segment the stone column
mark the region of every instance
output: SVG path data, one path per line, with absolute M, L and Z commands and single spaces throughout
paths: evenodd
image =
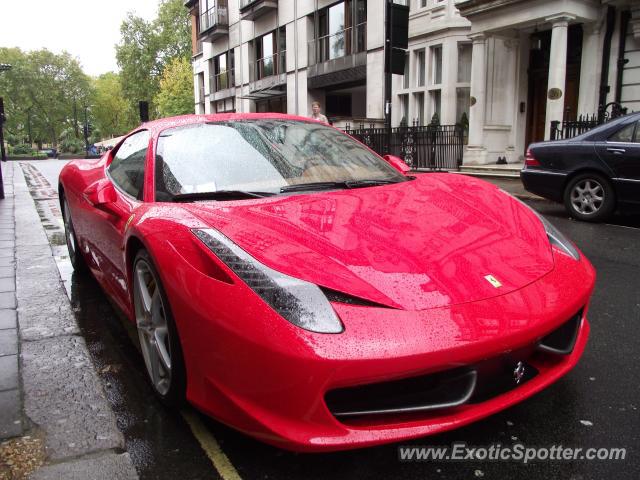
M 471 104 L 469 116 L 469 137 L 468 146 L 465 153 L 464 162 L 472 164 L 480 164 L 485 163 L 486 151 L 483 145 L 486 101 L 486 80 L 487 76 L 486 65 L 486 36 L 481 33 L 469 36 L 473 42 L 472 51 L 472 62 L 470 91 L 471 97 Z
M 583 40 L 581 62 L 578 107 L 578 115 L 592 115 L 597 113 L 601 71 L 602 45 L 601 32 L 598 24 L 583 24 Z
M 568 28 L 569 22 L 573 18 L 568 16 L 564 15 L 545 19 L 552 23 L 552 31 L 548 80 L 545 133 L 545 140 L 549 140 L 550 136 L 550 125 L 552 121 L 562 121 L 564 112 L 566 69 Z
M 449 125 L 457 123 L 456 112 L 456 91 L 458 58 L 458 46 L 457 37 L 447 39 L 443 44 L 442 61 L 442 78 L 441 101 L 441 115 L 440 122 L 444 125 Z

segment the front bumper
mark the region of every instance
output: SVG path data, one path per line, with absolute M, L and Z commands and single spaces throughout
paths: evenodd
M 187 398 L 198 408 L 230 426 L 278 447 L 302 451 L 321 451 L 357 448 L 419 437 L 457 428 L 492 414 L 521 401 L 548 386 L 570 370 L 581 356 L 588 338 L 587 306 L 595 281 L 594 270 L 586 259 L 577 262 L 555 251 L 555 268 L 539 280 L 511 293 L 476 302 L 414 312 L 391 309 L 333 304 L 346 328 L 342 334 L 316 334 L 294 327 L 260 302 L 241 284 L 230 284 L 213 280 L 184 262 L 170 270 L 160 267 L 180 334 L 188 373 Z M 331 413 L 325 400 L 327 392 L 342 388 L 414 377 L 471 365 L 534 345 L 582 309 L 583 313 L 573 351 L 566 355 L 539 356 L 531 361 L 539 373 L 522 385 L 486 400 L 431 412 L 341 420 Z

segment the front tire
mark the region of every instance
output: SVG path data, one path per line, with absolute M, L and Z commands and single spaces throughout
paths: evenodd
M 78 272 L 86 272 L 88 269 L 86 262 L 80 250 L 77 238 L 71 217 L 71 213 L 67 199 L 63 197 L 63 220 L 65 231 L 65 237 L 71 263 L 74 270 Z
M 615 209 L 615 196 L 613 188 L 607 179 L 601 175 L 594 173 L 585 173 L 577 176 L 571 180 L 565 188 L 564 197 L 564 204 L 569 214 L 573 217 L 579 220 L 591 222 L 599 222 L 603 221 L 611 215 Z
M 146 250 L 142 249 L 136 255 L 133 265 L 133 291 L 136 322 L 142 355 L 151 384 L 155 393 L 165 405 L 174 407 L 179 406 L 183 403 L 185 396 L 186 377 L 183 356 L 177 331 L 170 308 L 168 300 L 156 269 L 150 256 Z

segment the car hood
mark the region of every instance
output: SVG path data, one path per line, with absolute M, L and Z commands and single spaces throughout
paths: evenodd
M 509 293 L 538 279 L 554 268 L 551 249 L 541 222 L 531 211 L 512 198 L 486 182 L 455 174 L 421 174 L 417 179 L 399 184 L 251 200 L 219 202 L 197 202 L 183 206 L 208 225 L 220 231 L 264 264 L 283 273 L 350 295 L 396 308 L 420 310 L 475 301 Z

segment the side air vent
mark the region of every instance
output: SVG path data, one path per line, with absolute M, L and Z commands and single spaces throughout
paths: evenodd
M 575 345 L 583 313 L 582 309 L 570 319 L 558 328 L 543 338 L 538 345 L 538 349 L 542 351 L 559 355 L 567 355 L 571 353 Z

